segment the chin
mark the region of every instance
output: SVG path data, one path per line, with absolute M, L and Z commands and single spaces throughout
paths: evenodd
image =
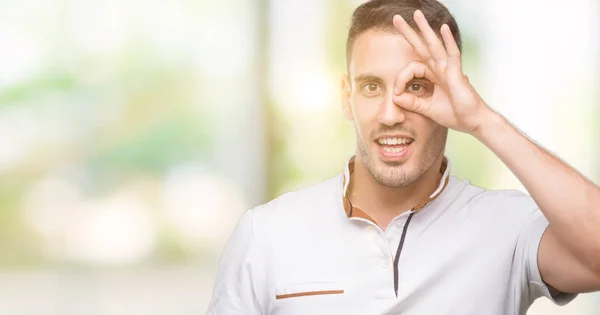
M 387 187 L 403 187 L 413 182 L 416 172 L 416 168 L 409 166 L 410 161 L 398 162 L 388 162 L 380 160 L 376 160 L 372 165 L 368 166 L 369 171 L 375 180 L 380 184 Z

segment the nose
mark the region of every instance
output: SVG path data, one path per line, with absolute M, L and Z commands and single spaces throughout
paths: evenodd
M 394 103 L 392 91 L 391 91 L 387 93 L 386 92 L 386 96 L 382 101 L 379 107 L 378 117 L 378 121 L 382 124 L 389 126 L 393 126 L 396 124 L 404 122 L 406 118 L 406 113 L 401 107 Z

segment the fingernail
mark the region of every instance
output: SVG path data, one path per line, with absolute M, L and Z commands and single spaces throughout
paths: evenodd
M 400 91 L 398 87 L 396 87 L 394 88 L 394 92 L 396 95 L 400 94 Z

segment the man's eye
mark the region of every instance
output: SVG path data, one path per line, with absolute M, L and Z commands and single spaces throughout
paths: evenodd
M 372 83 L 368 83 L 364 85 L 363 84 L 362 90 L 364 94 L 369 95 L 375 95 L 381 91 L 380 87 L 376 84 Z
M 420 92 L 422 88 L 423 89 L 425 88 L 422 85 L 418 84 L 412 84 L 409 86 L 409 90 L 412 92 Z
M 412 82 L 406 86 L 406 90 L 404 90 L 408 93 L 411 93 L 419 97 L 430 97 L 433 91 L 433 86 L 429 86 L 432 84 L 426 84 L 419 82 Z

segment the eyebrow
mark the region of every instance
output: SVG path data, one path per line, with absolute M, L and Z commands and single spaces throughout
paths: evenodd
M 356 83 L 367 82 L 369 81 L 378 83 L 383 84 L 384 82 L 384 80 L 379 77 L 375 75 L 366 73 L 367 74 L 360 74 L 353 78 L 353 81 Z

